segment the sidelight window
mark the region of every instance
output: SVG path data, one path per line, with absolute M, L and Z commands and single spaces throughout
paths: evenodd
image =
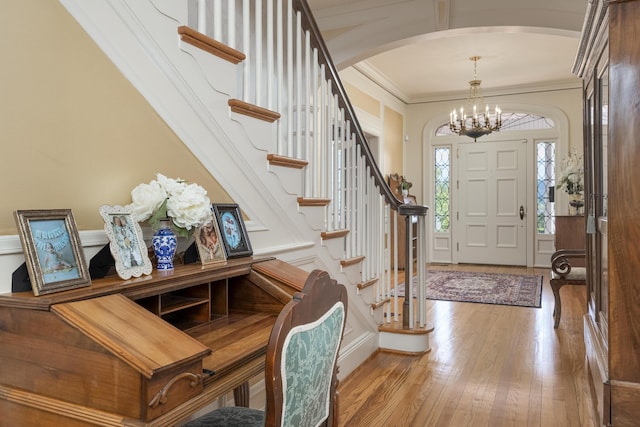
M 451 179 L 450 174 L 450 154 L 451 150 L 450 147 L 434 147 L 434 203 L 435 208 L 434 213 L 434 232 L 448 232 L 450 224 L 450 209 L 451 205 L 450 200 L 451 195 L 450 186 Z
M 536 143 L 537 162 L 536 160 L 537 193 L 536 191 L 537 199 L 537 234 L 555 234 L 555 228 L 554 193 L 554 188 L 555 176 L 554 172 L 555 168 L 554 162 L 555 156 L 555 141 L 541 141 Z

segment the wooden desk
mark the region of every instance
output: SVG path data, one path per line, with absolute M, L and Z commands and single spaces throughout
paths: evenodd
M 0 294 L 0 410 L 2 421 L 13 425 L 64 426 L 105 425 L 157 426 L 173 425 L 223 395 L 241 386 L 264 369 L 266 346 L 275 318 L 282 308 L 303 285 L 308 273 L 278 260 L 245 258 L 228 261 L 225 265 L 204 266 L 199 265 L 177 266 L 173 272 L 155 272 L 151 275 L 124 281 L 116 277 L 94 280 L 92 286 L 36 297 L 31 292 Z

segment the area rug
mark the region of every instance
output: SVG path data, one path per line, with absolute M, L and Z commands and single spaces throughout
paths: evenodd
M 524 275 L 434 270 L 427 271 L 426 299 L 480 303 L 541 308 L 542 275 Z M 404 284 L 398 286 L 399 296 L 404 296 Z M 414 294 L 417 279 L 413 278 Z

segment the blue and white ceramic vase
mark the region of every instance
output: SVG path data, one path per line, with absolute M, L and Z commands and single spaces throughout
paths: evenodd
M 157 270 L 164 271 L 169 270 L 173 270 L 174 266 L 173 261 L 177 245 L 177 239 L 176 235 L 170 227 L 170 219 L 160 220 L 160 227 L 154 234 L 152 238 L 152 244 L 157 262 Z

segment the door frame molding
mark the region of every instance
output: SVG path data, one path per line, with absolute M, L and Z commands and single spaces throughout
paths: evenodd
M 536 217 L 535 213 L 536 201 L 535 184 L 536 180 L 535 173 L 536 168 L 535 143 L 540 140 L 556 140 L 556 171 L 558 171 L 559 164 L 569 149 L 569 120 L 564 111 L 552 105 L 511 103 L 501 103 L 502 111 L 516 111 L 540 115 L 549 118 L 554 121 L 555 127 L 550 129 L 519 131 L 511 131 L 507 133 L 496 132 L 482 138 L 489 138 L 493 141 L 514 140 L 527 140 L 527 165 L 529 172 L 527 176 L 527 190 L 526 207 L 527 220 L 526 224 L 527 240 L 527 267 L 550 267 L 550 256 L 553 252 L 554 235 L 537 235 L 536 230 Z M 440 114 L 427 121 L 422 128 L 422 139 L 423 153 L 422 166 L 424 181 L 422 199 L 427 206 L 433 204 L 432 193 L 433 183 L 433 162 L 432 155 L 434 146 L 451 146 L 452 161 L 451 168 L 451 185 L 455 185 L 454 178 L 458 176 L 456 157 L 459 142 L 464 141 L 469 137 L 453 136 L 435 136 L 436 129 L 444 123 L 448 123 L 448 115 Z M 437 262 L 457 264 L 458 260 L 455 244 L 457 235 L 455 215 L 458 209 L 457 192 L 453 191 L 451 202 L 451 226 L 449 232 L 449 247 L 450 251 L 448 259 L 443 258 L 441 250 L 434 258 L 433 214 L 428 216 L 427 241 L 430 242 L 427 257 L 427 262 Z

